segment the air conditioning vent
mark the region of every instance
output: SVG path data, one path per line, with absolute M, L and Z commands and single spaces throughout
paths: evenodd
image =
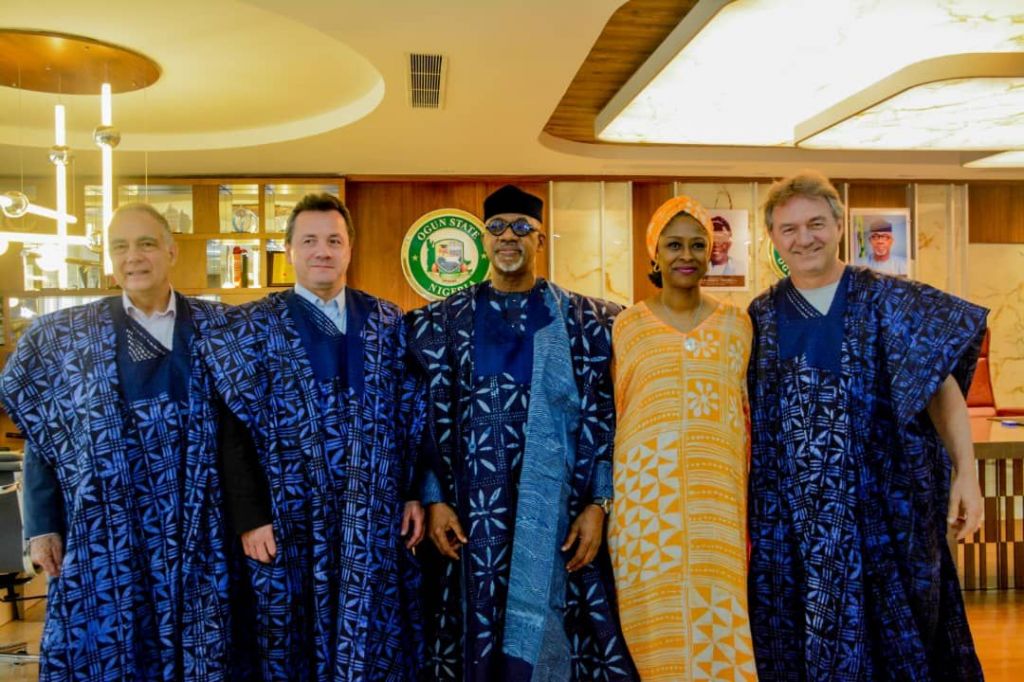
M 409 54 L 409 102 L 411 107 L 438 109 L 443 107 L 447 64 L 447 59 L 444 55 L 432 54 Z

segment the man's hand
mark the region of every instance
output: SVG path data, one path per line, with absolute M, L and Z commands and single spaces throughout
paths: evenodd
M 246 556 L 265 564 L 271 563 L 275 557 L 277 551 L 272 524 L 267 524 L 241 534 L 241 540 L 244 552 Z
M 407 549 L 412 550 L 419 544 L 423 537 L 424 533 L 424 527 L 425 513 L 421 503 L 417 500 L 413 500 L 405 503 L 400 532 L 402 537 L 407 537 L 405 545 Z
M 955 379 L 951 376 L 947 376 L 927 405 L 927 412 L 949 454 L 955 473 L 950 492 L 947 520 L 949 528 L 956 531 L 957 540 L 963 539 L 975 532 L 980 525 L 983 511 L 983 504 L 977 476 L 977 465 L 974 455 L 969 413 L 964 397 Z
M 958 541 L 966 538 L 975 532 L 980 526 L 983 514 L 983 502 L 975 467 L 968 467 L 958 471 L 954 477 L 950 492 L 949 504 L 947 521 L 950 528 L 956 531 L 956 537 Z
M 31 539 L 29 545 L 30 558 L 33 564 L 40 566 L 46 573 L 55 578 L 60 577 L 63 558 L 63 543 L 60 535 L 55 533 L 45 534 Z
M 561 548 L 563 552 L 570 550 L 574 543 L 578 543 L 575 554 L 568 562 L 566 567 L 569 572 L 574 572 L 588 565 L 595 557 L 602 543 L 605 514 L 602 508 L 595 504 L 589 504 L 580 514 L 572 524 L 565 542 Z
M 455 560 L 459 559 L 458 549 L 469 542 L 462 529 L 455 511 L 448 505 L 444 503 L 435 503 L 428 506 L 427 510 L 429 533 L 431 539 L 441 554 Z

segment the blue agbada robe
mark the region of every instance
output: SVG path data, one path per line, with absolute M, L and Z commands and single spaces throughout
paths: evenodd
M 984 332 L 987 311 L 930 287 L 848 266 L 826 316 L 814 309 L 786 279 L 754 300 L 749 308 L 756 335 L 748 376 L 753 430 L 749 509 L 750 540 L 749 607 L 758 674 L 761 680 L 982 680 L 946 535 L 951 463 L 925 408 L 950 374 L 966 395 Z
M 230 617 L 224 526 L 216 464 L 217 418 L 211 383 L 194 349 L 216 307 L 212 304 L 178 295 L 173 348 L 170 352 L 125 313 L 120 296 L 42 316 L 23 335 L 0 377 L 0 399 L 38 457 L 56 476 L 63 502 L 64 559 L 61 577 L 49 581 L 47 615 L 41 642 L 40 680 L 221 680 L 231 678 Z
M 269 487 L 277 556 L 269 566 L 247 558 L 262 675 L 266 680 L 404 680 L 414 678 L 422 647 L 415 597 L 419 573 L 400 536 L 400 522 L 412 468 L 407 441 L 422 423 L 422 395 L 404 369 L 405 342 L 400 310 L 392 304 L 347 287 L 346 292 L 346 334 L 313 305 L 290 290 L 228 311 L 219 334 L 208 339 L 207 354 L 217 387 L 227 406 L 251 433 Z
M 610 329 L 618 306 L 570 293 L 541 280 L 529 294 L 502 294 L 485 282 L 408 314 L 411 358 L 430 386 L 428 429 L 421 456 L 427 469 L 424 502 L 443 501 L 454 507 L 469 540 L 458 562 L 427 553 L 424 586 L 429 667 L 425 679 L 499 682 L 503 680 L 635 680 L 634 669 L 618 624 L 609 557 L 605 547 L 586 568 L 569 575 L 564 567 L 571 554 L 559 550 L 571 523 L 594 497 L 611 497 L 611 449 L 614 438 L 614 408 L 610 382 Z

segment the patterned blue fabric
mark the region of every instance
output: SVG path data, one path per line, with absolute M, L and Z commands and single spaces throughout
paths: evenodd
M 230 677 L 230 620 L 224 530 L 215 456 L 217 418 L 210 381 L 194 348 L 218 309 L 211 304 L 178 296 L 175 353 L 169 353 L 136 324 L 127 324 L 119 296 L 43 316 L 24 334 L 0 378 L 0 399 L 41 460 L 55 471 L 65 503 L 65 557 L 60 578 L 49 582 L 47 617 L 41 643 L 41 680 L 221 680 Z
M 477 288 L 478 300 L 475 309 L 473 334 L 475 338 L 473 363 L 475 376 L 482 378 L 507 374 L 518 383 L 528 383 L 531 378 L 533 362 L 533 338 L 537 329 L 552 322 L 541 292 L 536 286 L 531 292 L 498 292 L 489 287 Z
M 955 569 L 945 538 L 950 475 L 950 460 L 925 410 L 944 379 L 952 374 L 966 393 L 984 332 L 987 311 L 927 286 L 878 274 L 863 268 L 847 267 L 841 293 L 826 317 L 793 301 L 794 287 L 787 279 L 756 299 L 749 308 L 756 335 L 749 373 L 753 433 L 749 507 L 752 550 L 749 577 L 751 627 L 759 676 L 763 680 L 970 680 L 982 678 L 966 619 Z M 837 324 L 843 329 L 836 373 L 827 357 L 810 357 L 816 335 Z M 796 349 L 784 358 L 779 347 Z
M 270 488 L 277 557 L 269 566 L 247 559 L 258 631 L 257 640 L 264 679 L 317 680 L 412 680 L 422 649 L 415 598 L 419 574 L 399 535 L 404 493 L 411 475 L 408 438 L 414 438 L 423 421 L 422 394 L 404 370 L 405 342 L 400 312 L 394 305 L 349 288 L 346 292 L 346 361 L 342 366 L 311 355 L 296 326 L 296 315 L 311 338 L 340 334 L 332 321 L 289 291 L 226 312 L 222 333 L 208 339 L 207 354 L 218 389 L 228 407 L 251 432 Z
M 541 280 L 536 284 L 547 310 L 543 327 L 531 329 L 530 323 L 511 331 L 533 332 L 531 366 L 543 355 L 541 366 L 568 379 L 569 392 L 548 380 L 545 369 L 531 373 L 532 385 L 507 374 L 479 377 L 473 359 L 486 352 L 475 347 L 483 341 L 474 332 L 479 306 L 493 300 L 486 282 L 409 314 L 411 360 L 429 383 L 429 420 L 422 450 L 440 497 L 455 508 L 470 539 L 458 563 L 428 553 L 424 566 L 429 680 L 604 680 L 635 679 L 635 673 L 618 625 L 609 558 L 604 548 L 592 564 L 569 576 L 563 566 L 569 555 L 557 551 L 571 522 L 594 497 L 611 497 L 611 446 L 614 436 L 614 411 L 609 372 L 611 324 L 618 308 L 612 304 L 571 294 Z M 532 553 L 552 540 L 539 535 L 538 509 L 552 504 L 545 523 L 559 535 L 541 562 Z M 568 446 L 546 447 L 552 441 L 539 439 L 544 428 L 573 434 L 575 457 Z M 534 617 L 539 627 L 529 633 L 519 626 Z M 545 458 L 557 458 L 560 465 L 547 468 Z M 516 315 L 506 315 L 504 324 L 517 324 Z M 533 416 L 545 412 L 549 423 Z M 536 600 L 525 597 L 536 587 Z M 563 614 L 557 621 L 544 614 Z M 526 434 L 539 438 L 532 445 Z
M 361 369 L 362 364 L 359 359 L 362 349 L 359 337 L 354 335 L 351 345 L 346 334 L 342 333 L 333 321 L 317 307 L 300 296 L 296 295 L 288 298 L 289 312 L 309 361 L 315 378 L 323 386 L 330 384 L 336 379 L 340 380 L 338 385 L 329 387 L 344 393 L 348 386 L 347 356 L 351 346 L 356 366 Z M 354 388 L 357 392 L 361 392 L 362 376 Z
M 804 298 L 794 286 L 783 286 L 778 301 L 779 317 L 786 321 L 780 325 L 779 342 L 779 359 L 784 362 L 802 356 L 810 366 L 836 375 L 841 372 L 842 343 L 844 334 L 844 320 L 846 308 L 846 294 L 850 277 L 847 271 L 838 283 L 828 314 L 824 315 Z

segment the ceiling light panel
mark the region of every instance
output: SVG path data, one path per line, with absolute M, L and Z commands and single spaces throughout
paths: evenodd
M 1024 168 L 1024 150 L 1008 151 L 977 159 L 963 164 L 965 167 L 974 168 Z
M 1020 52 L 1024 43 L 1024 17 L 1019 0 L 819 0 L 734 0 L 702 0 L 597 117 L 594 131 L 601 141 L 677 144 L 787 146 L 795 143 L 795 125 L 912 64 L 943 55 L 982 52 Z
M 957 79 L 918 86 L 847 119 L 799 143 L 806 148 L 880 150 L 999 150 L 1024 146 L 1024 78 L 1008 79 L 992 78 L 988 79 Z

